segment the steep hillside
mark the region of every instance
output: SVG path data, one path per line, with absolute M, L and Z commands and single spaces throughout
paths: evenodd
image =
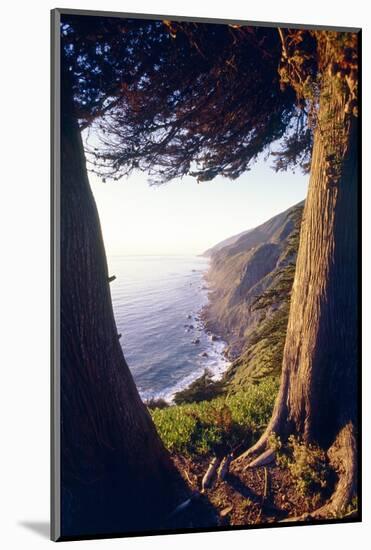
M 228 238 L 215 245 L 211 248 L 207 250 L 203 253 L 203 256 L 207 256 L 208 257 L 214 255 L 218 251 L 224 247 L 231 245 L 235 243 L 243 236 L 244 236 L 250 232 L 252 230 L 247 230 Z
M 203 312 L 203 318 L 207 328 L 224 339 L 228 344 L 227 354 L 234 362 L 225 376 L 225 381 L 235 386 L 241 386 L 271 374 L 278 374 L 280 368 L 288 316 L 289 300 L 293 280 L 299 237 L 299 231 L 303 208 L 303 203 L 299 203 L 256 228 L 218 244 L 207 252 L 211 259 L 211 266 L 207 277 L 211 290 L 208 303 Z

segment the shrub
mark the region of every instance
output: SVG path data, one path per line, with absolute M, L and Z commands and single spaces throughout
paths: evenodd
M 211 373 L 208 369 L 205 369 L 204 374 L 193 382 L 189 387 L 175 394 L 174 399 L 175 404 L 179 405 L 181 404 L 205 401 L 210 400 L 224 393 L 225 389 L 224 384 L 220 381 L 213 381 Z
M 244 440 L 250 444 L 254 442 L 261 434 L 270 418 L 278 388 L 277 380 L 269 378 L 256 385 L 252 385 L 244 391 L 240 391 L 232 395 L 221 396 L 210 401 L 173 406 L 163 409 L 154 409 L 150 411 L 160 436 L 169 451 L 189 455 L 221 454 L 230 451 Z
M 152 398 L 148 400 L 143 403 L 150 409 L 154 409 L 158 408 L 159 409 L 163 409 L 169 407 L 169 404 L 165 399 L 161 398 Z
M 298 491 L 304 496 L 315 495 L 327 487 L 331 471 L 327 456 L 324 450 L 314 444 L 306 444 L 299 438 L 292 435 L 289 437 L 286 445 L 282 444 L 281 439 L 274 434 L 270 439 L 271 448 L 276 452 L 276 461 L 278 465 L 289 470 L 296 484 Z

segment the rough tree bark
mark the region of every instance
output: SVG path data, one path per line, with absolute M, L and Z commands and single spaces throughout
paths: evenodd
M 309 188 L 303 216 L 295 277 L 293 286 L 284 355 L 280 388 L 270 423 L 260 440 L 238 459 L 257 456 L 268 449 L 270 436 L 273 432 L 285 440 L 291 434 L 299 435 L 305 442 L 315 442 L 328 451 L 329 459 L 338 473 L 338 482 L 330 501 L 314 515 L 321 517 L 344 513 L 352 497 L 356 495 L 357 465 L 356 435 L 357 425 L 357 334 L 358 330 L 357 313 L 358 296 L 357 283 L 357 252 L 358 248 L 357 221 L 357 158 L 357 122 L 352 85 L 340 86 L 331 64 L 332 59 L 327 47 L 323 44 L 321 66 L 323 73 L 317 126 L 315 133 Z
M 164 519 L 174 505 L 180 480 L 159 437 L 149 414 L 141 400 L 121 349 L 112 308 L 105 253 L 97 210 L 88 180 L 82 142 L 72 103 L 72 92 L 67 74 L 62 74 L 61 162 L 61 371 L 62 535 L 116 532 L 161 527 Z

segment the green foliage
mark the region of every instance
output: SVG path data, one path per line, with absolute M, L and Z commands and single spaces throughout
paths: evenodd
M 76 112 L 84 127 L 94 124 L 95 147 L 87 150 L 92 169 L 108 179 L 119 179 L 137 169 L 147 173 L 153 183 L 162 183 L 187 174 L 195 176 L 200 181 L 208 181 L 219 175 L 234 179 L 248 170 L 259 154 L 283 136 L 297 115 L 295 91 L 289 87 L 281 90 L 277 68 L 283 51 L 276 28 L 218 25 L 208 23 L 115 18 L 88 18 L 69 13 L 62 16 L 62 65 L 72 82 L 71 96 L 74 100 Z M 302 130 L 295 133 L 300 144 Z
M 288 321 L 290 297 L 295 273 L 296 256 L 299 244 L 301 219 L 304 207 L 300 206 L 290 211 L 289 218 L 293 223 L 293 229 L 286 238 L 284 249 L 280 258 L 280 267 L 275 270 L 272 275 L 272 281 L 265 291 L 256 297 L 251 306 L 252 311 L 260 311 L 262 316 L 254 331 L 245 331 L 244 337 L 247 343 L 241 356 L 234 362 L 224 378 L 225 382 L 229 384 L 228 389 L 232 391 L 236 388 L 243 387 L 251 383 L 258 381 L 267 376 L 278 376 L 281 371 L 282 361 Z
M 257 297 L 252 305 L 252 310 L 264 310 L 273 305 L 288 302 L 290 297 L 295 273 L 296 263 L 296 257 L 299 245 L 300 235 L 300 229 L 303 211 L 303 207 L 301 206 L 294 209 L 290 214 L 290 218 L 295 226 L 286 239 L 285 249 L 281 257 L 281 262 L 283 266 L 275 271 L 273 281 L 269 288 Z
M 213 381 L 211 373 L 208 369 L 205 369 L 204 374 L 193 382 L 190 386 L 176 394 L 173 401 L 178 405 L 183 404 L 204 401 L 209 401 L 217 396 L 222 395 L 225 391 L 225 385 L 220 381 Z
M 189 455 L 222 454 L 231 450 L 243 441 L 248 439 L 247 443 L 251 444 L 259 437 L 270 418 L 278 388 L 278 382 L 272 378 L 268 378 L 258 385 L 249 387 L 247 391 L 241 391 L 236 394 L 218 397 L 210 401 L 169 407 L 164 409 L 154 409 L 150 411 L 160 436 L 169 451 Z
M 307 444 L 298 438 L 292 435 L 289 437 L 287 443 L 283 444 L 279 437 L 273 434 L 270 439 L 270 445 L 276 454 L 276 461 L 278 465 L 289 470 L 296 484 L 298 491 L 304 496 L 313 496 L 317 494 L 327 487 L 331 471 L 326 453 L 318 446 L 314 444 Z
M 158 408 L 159 409 L 163 409 L 169 407 L 169 403 L 164 399 L 160 398 L 156 399 L 157 398 L 151 398 L 145 402 L 145 405 L 150 409 L 154 409 Z
M 251 334 L 247 351 L 239 358 L 235 361 L 225 375 L 224 380 L 228 385 L 229 391 L 234 391 L 260 380 L 267 376 L 280 376 L 288 320 L 289 304 L 285 303 L 270 316 L 263 319 L 255 331 Z
M 306 174 L 310 172 L 311 153 L 313 142 L 313 134 L 311 130 L 305 121 L 305 127 L 303 123 L 300 132 L 288 131 L 281 141 L 282 144 L 279 150 L 271 152 L 271 154 L 274 160 L 273 167 L 276 172 L 281 171 L 286 171 L 291 170 L 295 172 L 296 169 L 301 169 L 302 173 Z

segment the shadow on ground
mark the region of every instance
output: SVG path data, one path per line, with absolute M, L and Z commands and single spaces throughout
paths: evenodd
M 45 521 L 46 522 L 38 521 L 21 521 L 17 523 L 20 525 L 20 526 L 30 530 L 39 535 L 40 537 L 49 539 L 50 537 L 50 523 Z
M 191 503 L 186 508 L 181 510 L 168 520 L 166 528 L 171 529 L 201 529 L 214 528 L 218 526 L 218 514 L 215 508 L 206 496 L 198 494 L 196 498 L 192 499 Z

